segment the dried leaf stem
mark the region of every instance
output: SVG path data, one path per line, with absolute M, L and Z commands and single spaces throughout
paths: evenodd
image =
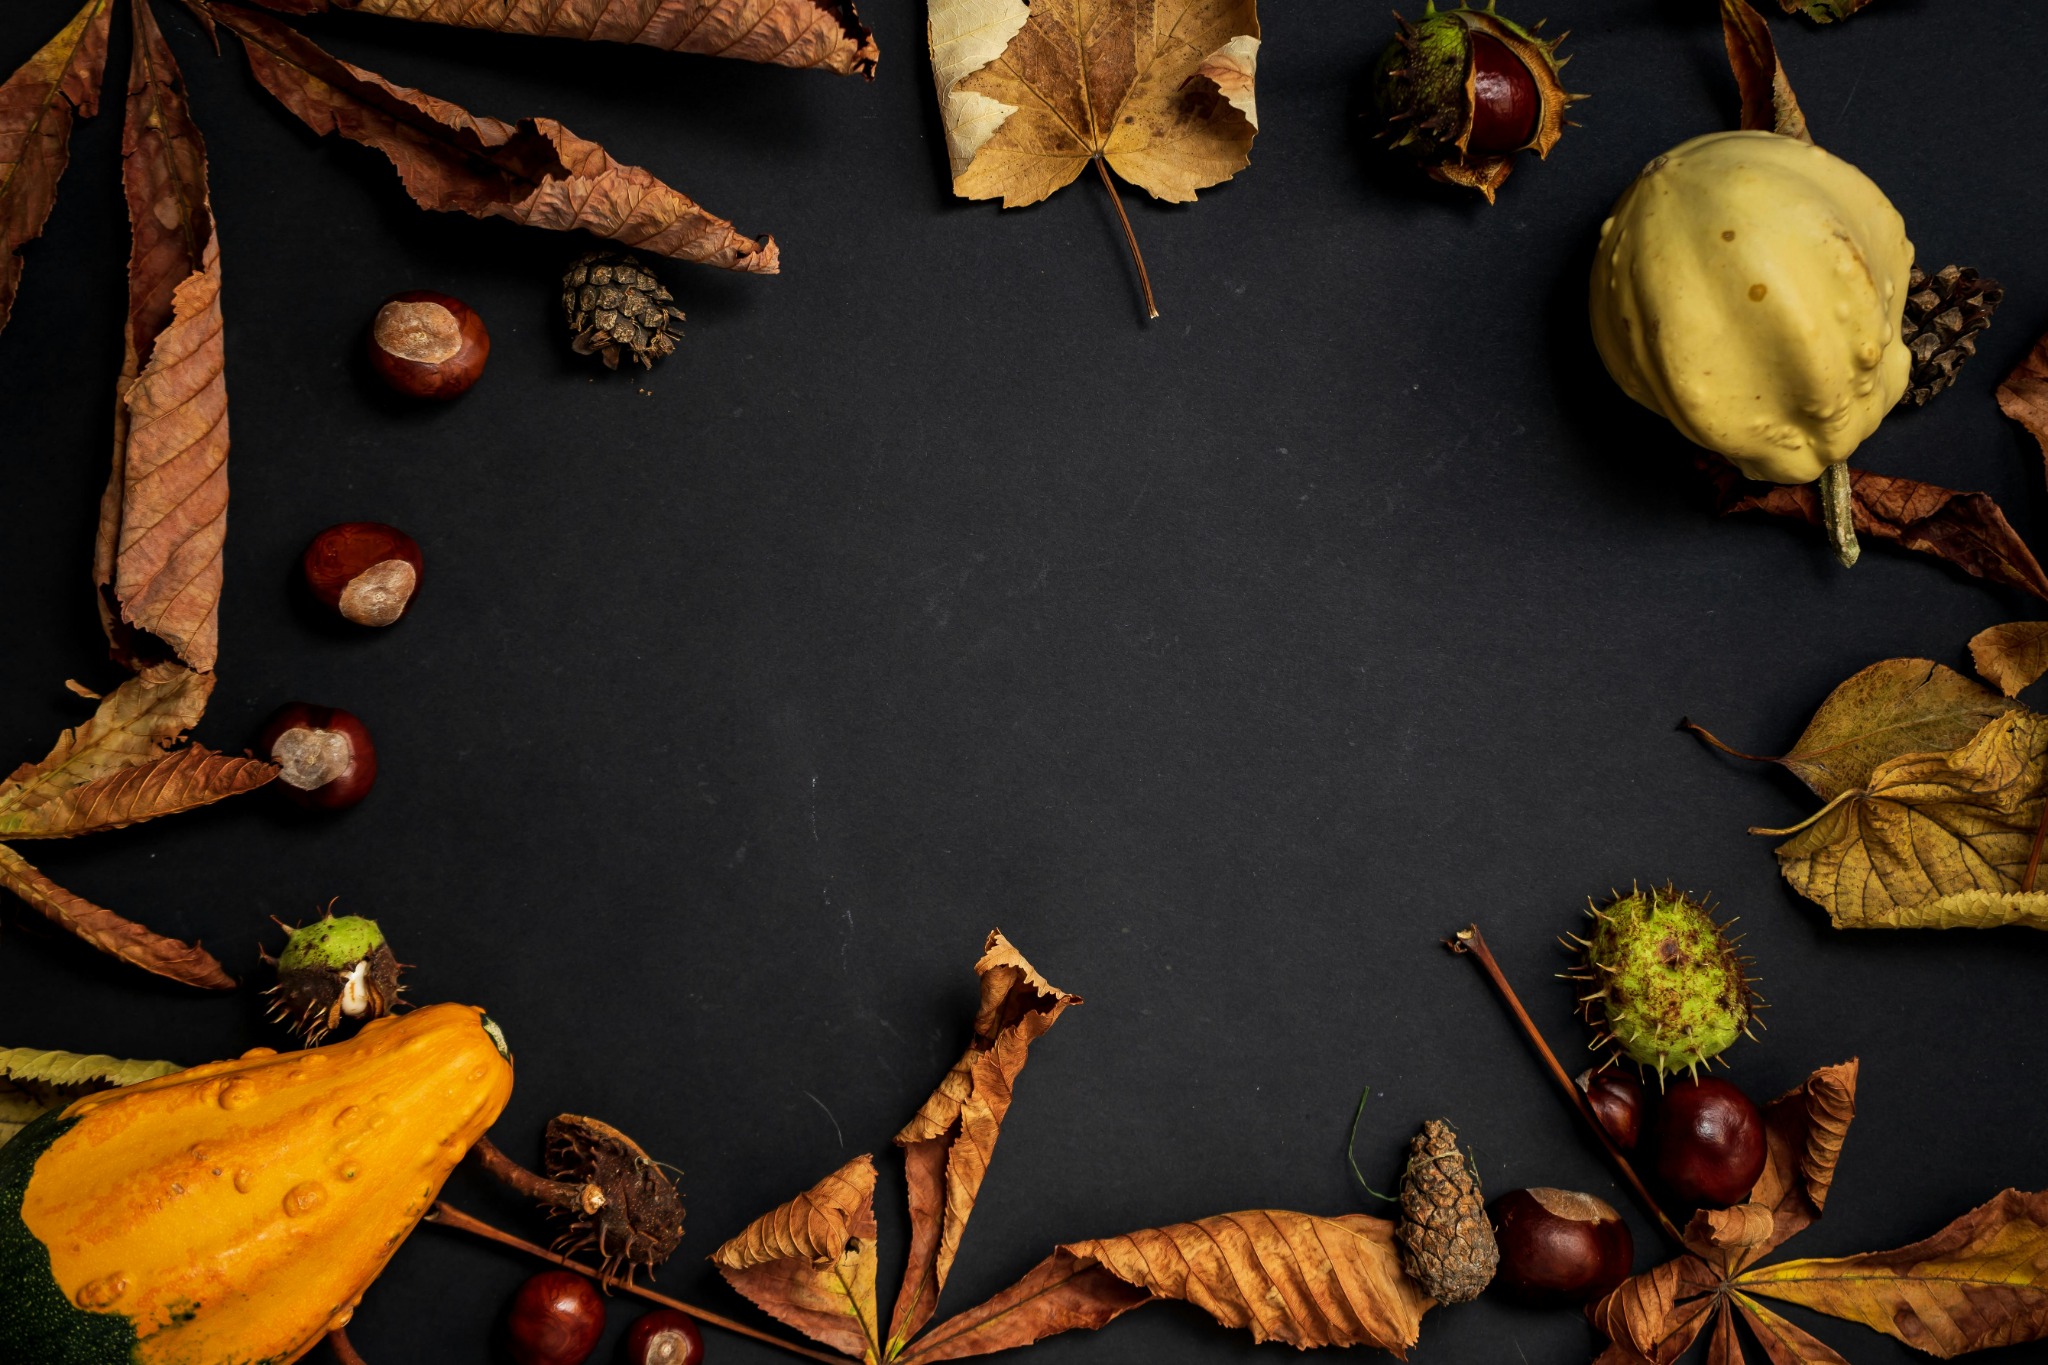
M 1599 1122 L 1584 1094 L 1569 1076 L 1537 1028 L 1509 982 L 1475 923 L 1445 942 L 1453 952 L 1472 956 L 1542 1059 L 1551 1077 L 1567 1096 L 1577 1114 L 1599 1142 L 1607 1157 L 1643 1208 L 1672 1240 L 1683 1245 L 1683 1236 Z
M 328 1334 L 326 1340 L 333 1354 L 340 1365 L 366 1365 L 365 1359 L 355 1350 L 344 1328 L 337 1328 Z
M 549 1180 L 531 1171 L 509 1157 L 486 1137 L 482 1137 L 470 1148 L 470 1154 L 487 1173 L 523 1196 L 542 1204 L 575 1213 L 594 1214 L 605 1206 L 606 1198 L 600 1186 L 593 1182 L 580 1185 Z
M 1104 158 L 1098 155 L 1092 158 L 1111 199 L 1121 224 L 1135 265 L 1149 319 L 1156 319 L 1160 316 L 1138 242 Z
M 1860 557 L 1861 549 L 1855 528 L 1851 478 L 1845 461 L 1827 467 L 1818 481 L 1822 515 L 1827 537 L 1842 567 L 1853 567 Z
M 609 1288 L 621 1290 L 645 1300 L 681 1312 L 702 1322 L 825 1365 L 845 1365 L 848 1358 L 815 1351 L 633 1283 L 607 1279 L 599 1270 L 520 1238 L 455 1209 L 444 1201 L 437 1201 L 425 1216 L 425 1221 L 471 1234 L 592 1279 Z

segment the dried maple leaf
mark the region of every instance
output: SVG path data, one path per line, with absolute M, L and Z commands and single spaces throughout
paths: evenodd
M 13 1138 L 26 1124 L 41 1114 L 90 1093 L 149 1080 L 182 1070 L 177 1064 L 159 1061 L 130 1061 L 103 1055 L 85 1055 L 29 1048 L 0 1048 L 0 1147 Z
M 2044 458 L 2048 458 L 2048 336 L 2043 336 L 2003 381 L 1996 392 L 2002 412 L 2026 428 L 2041 446 Z
M 0 328 L 5 328 L 24 268 L 19 253 L 24 244 L 39 236 L 55 201 L 57 185 L 68 163 L 70 136 L 75 118 L 91 118 L 97 111 L 107 54 L 113 0 L 88 0 L 76 16 L 0 87 Z
M 1969 646 L 1973 661 L 1980 675 L 1997 686 L 2008 697 L 2014 697 L 2048 671 L 2048 621 L 2022 621 L 1991 627 L 1971 639 Z
M 929 33 L 935 77 L 956 194 L 969 199 L 1000 198 L 1006 208 L 1037 203 L 1071 182 L 1093 162 L 1114 200 L 1111 170 L 1160 199 L 1182 203 L 1244 168 L 1258 127 L 1254 85 L 1260 29 L 1253 0 L 929 0 Z M 1117 205 L 1151 317 L 1158 315 L 1134 233 L 1119 201 Z
M 731 1284 L 767 1313 L 867 1365 L 925 1365 L 1019 1347 L 1061 1331 L 1096 1328 L 1157 1298 L 1184 1300 L 1259 1339 L 1306 1346 L 1371 1344 L 1401 1354 L 1419 1335 L 1420 1318 L 1432 1303 L 1401 1268 L 1390 1222 L 1361 1215 L 1331 1218 L 1259 1209 L 1059 1247 L 1010 1289 L 925 1331 L 978 1195 L 1031 1044 L 1081 999 L 1049 985 L 999 932 L 993 932 L 977 965 L 982 993 L 969 1047 L 898 1137 L 908 1175 L 912 1239 L 904 1282 L 887 1335 L 881 1333 L 877 1296 L 873 1164 L 863 1155 L 729 1239 L 711 1258 Z

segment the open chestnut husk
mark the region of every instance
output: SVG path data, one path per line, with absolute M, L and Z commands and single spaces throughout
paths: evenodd
M 1611 1206 L 1591 1195 L 1575 1191 L 1540 1187 L 1510 1191 L 1496 1199 L 1489 1210 L 1501 1258 L 1493 1285 L 1516 1302 L 1539 1307 L 1572 1306 L 1590 1302 L 1610 1292 L 1631 1274 L 1634 1254 L 1633 1239 L 1628 1226 Z
M 1644 1103 L 1641 1083 L 1636 1077 L 1613 1066 L 1582 1072 L 1574 1081 L 1584 1095 L 1601 1128 L 1620 1151 L 1634 1150 L 1640 1138 Z
M 1756 1104 L 1731 1082 L 1712 1076 L 1680 1080 L 1669 1085 L 1652 1113 L 1648 1137 L 1655 1179 L 1685 1207 L 1728 1207 L 1744 1201 L 1762 1174 L 1768 1154 L 1764 1120 Z
M 258 753 L 279 766 L 279 788 L 296 803 L 313 809 L 340 810 L 357 804 L 369 794 L 377 776 L 376 750 L 362 721 L 344 710 L 293 702 L 275 712 L 259 735 Z

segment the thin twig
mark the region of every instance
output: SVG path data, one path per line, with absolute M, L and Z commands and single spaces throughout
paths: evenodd
M 1602 1125 L 1586 1097 L 1559 1062 L 1517 996 L 1475 923 L 1445 942 L 1452 952 L 1472 955 L 1545 1064 L 1553 1080 L 1565 1092 L 1576 1113 L 1599 1142 L 1610 1161 L 1645 1211 L 1653 1215 L 1660 1228 L 1673 1240 L 1683 1245 L 1683 1235 L 1664 1211 Z
M 491 1176 L 523 1196 L 550 1207 L 591 1215 L 604 1206 L 606 1201 L 601 1187 L 592 1182 L 581 1185 L 550 1180 L 531 1171 L 508 1156 L 486 1137 L 479 1137 L 468 1153 Z
M 585 1276 L 609 1288 L 620 1289 L 645 1300 L 676 1310 L 707 1324 L 783 1350 L 800 1357 L 830 1365 L 845 1365 L 849 1357 L 827 1354 L 810 1349 L 638 1285 L 607 1278 L 600 1270 L 519 1238 L 456 1209 L 442 1201 L 437 1201 L 427 1214 L 424 1221 L 471 1234 Z
M 1103 157 L 1097 155 L 1093 160 L 1109 193 L 1124 231 L 1137 272 L 1148 317 L 1155 320 L 1159 315 L 1148 273 L 1135 234 Z
M 1679 725 L 1680 729 L 1691 733 L 1716 750 L 1733 757 L 1747 761 L 1766 763 L 1783 763 L 1783 759 L 1777 757 L 1754 755 L 1733 748 L 1706 729 L 1687 718 L 1682 718 Z
M 327 1334 L 326 1341 L 340 1365 L 367 1365 L 362 1357 L 355 1349 L 350 1341 L 344 1328 L 337 1328 Z

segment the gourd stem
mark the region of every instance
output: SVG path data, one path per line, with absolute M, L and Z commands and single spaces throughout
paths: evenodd
M 575 1213 L 590 1214 L 603 1207 L 606 1202 L 602 1189 L 594 1183 L 580 1185 L 549 1180 L 527 1169 L 509 1157 L 486 1137 L 480 1137 L 471 1148 L 470 1154 L 486 1172 L 518 1193 L 541 1204 Z
M 1861 551 L 1855 528 L 1851 475 L 1845 461 L 1828 466 L 1817 481 L 1822 522 L 1830 543 L 1843 567 L 1852 567 L 1859 560 Z
M 1155 320 L 1160 316 L 1154 297 L 1147 270 L 1133 229 L 1103 158 L 1098 155 L 1093 159 L 1118 215 L 1135 265 L 1148 317 Z
M 594 1280 L 608 1289 L 620 1289 L 639 1298 L 681 1312 L 701 1322 L 826 1365 L 848 1365 L 849 1358 L 815 1351 L 707 1310 L 699 1308 L 628 1281 L 622 1282 L 606 1276 L 599 1270 L 533 1244 L 453 1208 L 444 1201 L 437 1201 L 425 1216 L 425 1221 L 474 1235 Z
M 347 1335 L 345 1329 L 338 1328 L 327 1334 L 327 1343 L 340 1365 L 366 1365 L 364 1359 L 354 1348 Z
M 1545 1064 L 1552 1079 L 1562 1088 L 1577 1113 L 1644 1210 L 1652 1215 L 1662 1231 L 1674 1241 L 1683 1244 L 1683 1234 L 1664 1211 L 1598 1119 L 1583 1091 L 1573 1082 L 1526 1011 L 1475 923 L 1445 942 L 1453 952 L 1473 957 Z

